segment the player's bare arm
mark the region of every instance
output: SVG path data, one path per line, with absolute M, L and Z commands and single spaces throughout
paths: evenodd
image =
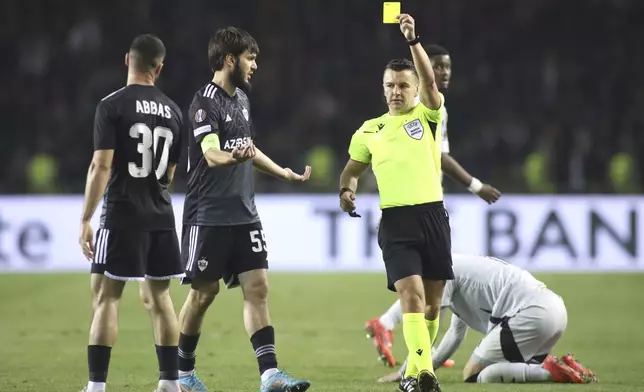
M 174 177 L 176 170 L 177 164 L 169 164 L 167 170 L 168 181 L 168 185 L 171 185 L 173 182 Z
M 114 154 L 114 150 L 96 150 L 93 155 L 88 171 L 83 208 L 81 218 L 81 224 L 79 240 L 83 253 L 89 261 L 94 258 L 94 250 L 93 231 L 90 225 L 90 221 L 97 207 L 99 202 L 105 191 L 106 185 L 109 179 Z
M 357 189 L 358 181 L 359 177 L 365 172 L 369 165 L 365 163 L 349 159 L 342 172 L 340 178 L 340 205 L 342 210 L 346 212 L 350 212 L 355 210 L 355 202 L 356 197 L 355 193 Z
M 444 152 L 441 157 L 441 163 L 443 172 L 456 181 L 478 196 L 489 204 L 492 204 L 499 200 L 501 196 L 501 192 L 492 186 L 484 183 L 474 177 L 465 169 L 448 153 Z
M 253 158 L 253 163 L 254 167 L 263 172 L 288 181 L 298 181 L 303 182 L 309 180 L 311 173 L 311 167 L 307 165 L 303 174 L 298 174 L 294 172 L 289 168 L 283 168 L 277 164 L 260 150 L 260 149 L 254 146 L 255 154 Z
M 419 97 L 421 102 L 430 109 L 436 110 L 440 108 L 442 103 L 431 62 L 423 46 L 417 40 L 416 43 L 410 45 L 410 49 L 414 64 L 417 70 L 419 78 Z M 408 14 L 401 14 L 396 17 L 400 23 L 400 29 L 407 41 L 413 43 L 417 38 L 415 31 L 415 20 Z

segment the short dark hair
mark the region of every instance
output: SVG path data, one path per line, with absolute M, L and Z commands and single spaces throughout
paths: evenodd
M 226 55 L 230 54 L 236 57 L 240 56 L 246 50 L 254 54 L 259 54 L 259 48 L 255 39 L 245 30 L 235 27 L 227 27 L 222 29 L 217 30 L 211 38 L 209 42 L 208 51 L 209 62 L 213 71 L 217 71 L 223 69 L 225 59 Z
M 388 62 L 385 68 L 385 70 L 389 69 L 398 72 L 406 70 L 410 70 L 417 78 L 418 76 L 417 71 L 413 62 L 407 59 L 393 59 Z
M 429 57 L 447 55 L 449 55 L 449 52 L 443 47 L 439 45 L 434 44 L 430 44 L 425 47 L 426 53 L 427 53 Z
M 134 60 L 132 65 L 133 65 L 137 72 L 148 72 L 158 67 L 162 62 L 165 57 L 166 49 L 160 38 L 150 34 L 143 34 L 136 37 L 130 46 L 130 59 Z

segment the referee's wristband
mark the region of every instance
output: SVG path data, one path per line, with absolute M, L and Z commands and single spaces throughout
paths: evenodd
M 477 178 L 473 177 L 470 184 L 468 188 L 469 191 L 475 194 L 477 194 L 481 191 L 483 187 L 483 183 L 479 180 Z
M 409 46 L 413 46 L 419 43 L 420 41 L 420 36 L 415 36 L 417 37 L 412 40 L 408 41 L 407 42 Z
M 341 198 L 345 192 L 350 192 L 354 194 L 356 193 L 351 189 L 347 187 L 342 187 L 339 193 L 339 197 Z

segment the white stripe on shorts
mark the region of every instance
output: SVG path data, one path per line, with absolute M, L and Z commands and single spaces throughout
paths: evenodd
M 189 255 L 187 270 L 192 271 L 193 264 L 196 258 L 196 254 L 198 239 L 198 226 L 191 226 L 190 231 Z
M 106 260 L 107 246 L 109 235 L 109 229 L 99 229 L 98 238 L 96 242 L 95 249 L 96 253 L 94 263 L 97 264 L 105 264 Z

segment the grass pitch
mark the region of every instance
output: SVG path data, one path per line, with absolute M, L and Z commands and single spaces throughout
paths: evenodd
M 275 274 L 271 275 L 270 305 L 277 336 L 277 349 L 280 365 L 295 376 L 310 379 L 312 383 L 311 391 L 395 391 L 395 384 L 377 385 L 375 379 L 391 371 L 377 362 L 375 349 L 365 337 L 363 327 L 365 320 L 382 313 L 396 298 L 386 290 L 384 276 L 377 274 Z M 87 380 L 86 348 L 91 309 L 89 278 L 84 274 L 68 275 L 0 275 L 0 392 L 35 392 L 79 391 Z M 461 369 L 481 335 L 470 330 L 466 341 L 453 358 L 458 365 L 450 369 L 440 369 L 438 375 L 445 392 L 472 391 L 644 391 L 644 334 L 640 334 L 644 309 L 644 274 L 577 275 L 537 275 L 565 299 L 569 314 L 568 331 L 555 349 L 555 355 L 571 351 L 599 375 L 598 385 L 519 385 L 465 385 L 460 380 Z M 224 291 L 209 310 L 197 355 L 198 372 L 211 391 L 259 391 L 258 373 L 251 345 L 243 329 L 240 290 Z M 137 284 L 128 283 L 120 309 L 119 339 L 113 351 L 107 391 L 152 391 L 156 385 L 156 360 L 149 320 L 138 298 Z M 177 310 L 182 305 L 187 289 L 176 284 L 172 290 Z M 398 360 L 404 360 L 404 343 L 399 327 L 394 348 Z

